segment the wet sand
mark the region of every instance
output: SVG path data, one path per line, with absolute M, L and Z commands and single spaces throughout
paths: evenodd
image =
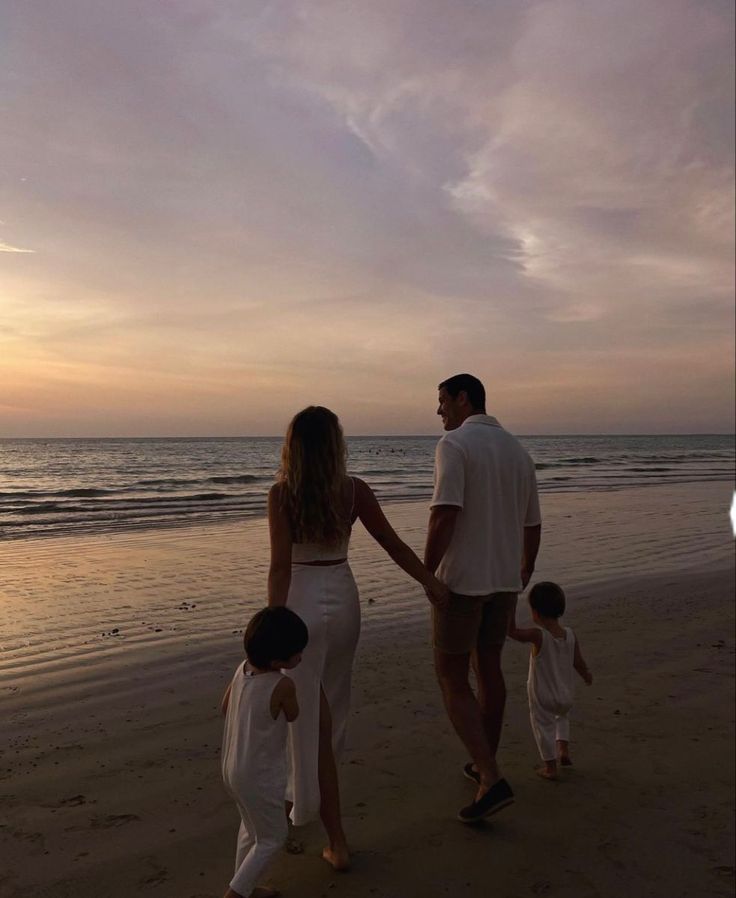
M 731 491 L 726 484 L 697 484 L 595 494 L 544 496 L 545 534 L 537 575 L 558 579 L 570 590 L 567 622 L 578 634 L 595 677 L 594 687 L 579 686 L 573 726 L 574 766 L 560 783 L 545 783 L 532 774 L 537 759 L 528 723 L 525 697 L 526 649 L 510 643 L 504 656 L 510 699 L 500 758 L 518 801 L 483 827 L 465 827 L 453 818 L 473 792 L 460 770 L 466 758 L 444 715 L 432 671 L 424 597 L 357 528 L 352 559 L 361 590 L 364 619 L 348 748 L 341 770 L 346 827 L 356 854 L 352 872 L 337 876 L 318 858 L 323 839 L 318 824 L 303 829 L 304 854 L 283 856 L 270 878 L 288 896 L 392 898 L 552 895 L 725 896 L 733 891 L 733 545 L 727 514 Z M 216 705 L 237 659 L 243 623 L 263 596 L 267 558 L 265 522 L 252 520 L 244 525 L 2 544 L 3 618 L 0 624 L 0 699 L 4 710 L 0 754 L 0 897 L 143 896 L 219 898 L 230 876 L 237 820 L 218 778 L 221 723 Z M 425 504 L 406 504 L 388 509 L 396 528 L 420 549 L 426 518 Z

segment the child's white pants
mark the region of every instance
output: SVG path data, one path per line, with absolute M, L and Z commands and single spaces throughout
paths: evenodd
M 556 760 L 557 756 L 556 740 L 569 741 L 570 737 L 569 709 L 558 708 L 558 712 L 548 710 L 532 700 L 530 704 L 530 715 L 532 731 L 542 760 L 547 761 Z
M 249 795 L 246 804 L 239 798 L 237 803 L 241 816 L 241 824 L 238 835 L 235 866 L 235 874 L 229 886 L 232 890 L 243 896 L 250 896 L 259 879 L 273 858 L 283 847 L 289 834 L 282 792 L 282 797 L 276 799 L 260 795 Z

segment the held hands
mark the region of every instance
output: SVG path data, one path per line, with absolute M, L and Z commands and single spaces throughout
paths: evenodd
M 444 607 L 449 603 L 450 593 L 449 588 L 435 577 L 433 576 L 429 582 L 424 586 L 425 592 L 430 602 L 437 607 Z

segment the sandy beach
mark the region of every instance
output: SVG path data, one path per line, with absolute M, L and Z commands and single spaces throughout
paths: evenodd
M 576 629 L 596 680 L 590 689 L 580 683 L 573 727 L 573 767 L 559 784 L 538 780 L 525 700 L 526 649 L 511 643 L 504 654 L 509 698 L 500 761 L 516 793 L 516 804 L 483 826 L 465 827 L 453 818 L 473 790 L 460 771 L 466 758 L 444 715 L 432 669 L 424 595 L 357 528 L 351 558 L 361 592 L 363 620 L 348 748 L 341 770 L 346 828 L 355 853 L 352 872 L 337 876 L 319 857 L 323 837 L 317 823 L 300 831 L 304 854 L 284 854 L 269 879 L 289 898 L 422 898 L 426 896 L 619 896 L 725 896 L 734 893 L 733 817 L 734 579 L 729 483 L 696 484 L 544 496 L 544 538 L 536 577 L 558 579 L 569 591 L 566 623 Z M 0 623 L 0 691 L 3 725 L 0 740 L 0 897 L 5 898 L 127 898 L 138 895 L 220 898 L 231 873 L 237 817 L 220 783 L 220 696 L 239 657 L 243 623 L 264 598 L 267 557 L 266 523 L 259 519 L 240 524 L 86 537 L 21 540 L 0 544 L 3 614 Z M 390 519 L 413 547 L 421 550 L 427 511 L 425 502 L 387 507 Z

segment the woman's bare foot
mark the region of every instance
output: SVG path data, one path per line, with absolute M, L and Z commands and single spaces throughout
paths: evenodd
M 235 892 L 232 888 L 228 888 L 223 898 L 243 898 L 242 894 Z
M 279 898 L 281 893 L 277 890 L 270 887 L 258 886 L 251 892 L 250 898 Z
M 574 765 L 569 755 L 562 755 L 559 759 L 560 765 L 564 767 L 569 767 Z
M 323 859 L 329 863 L 335 871 L 343 872 L 349 869 L 350 863 L 350 855 L 347 845 L 338 845 L 334 846 L 328 846 L 323 849 L 322 855 Z
M 548 780 L 558 780 L 558 775 L 556 762 L 547 762 L 544 766 L 536 769 L 536 774 L 541 777 Z

